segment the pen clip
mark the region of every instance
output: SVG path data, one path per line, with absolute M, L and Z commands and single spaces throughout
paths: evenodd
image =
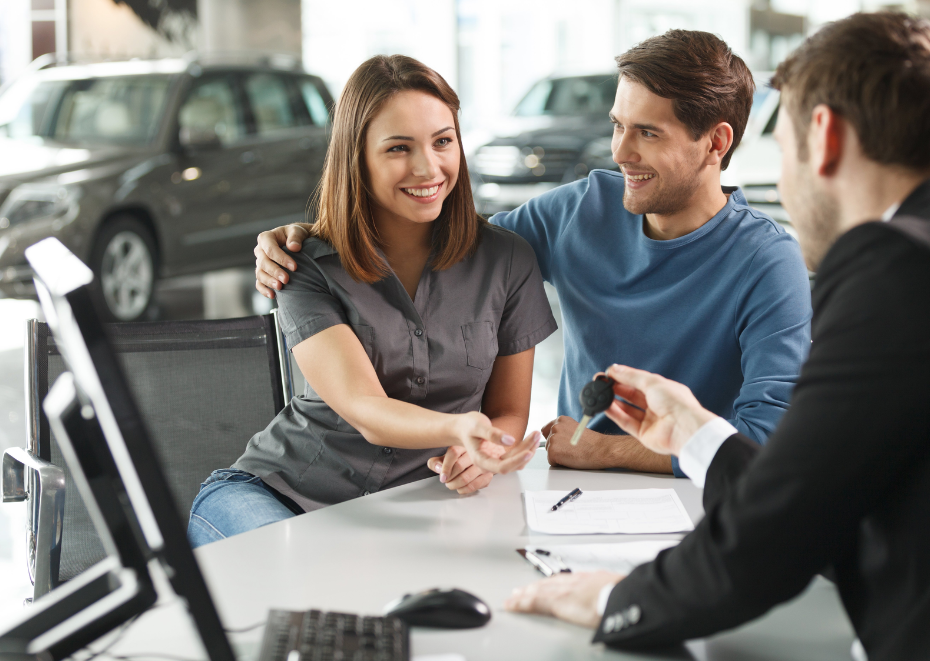
M 572 571 L 560 556 L 542 548 L 534 548 L 534 554 L 545 556 L 554 559 L 554 561 L 558 563 L 558 573 L 572 573 Z
M 517 552 L 521 555 L 542 574 L 547 578 L 553 576 L 556 572 L 546 563 L 534 553 L 530 550 L 526 549 L 517 549 Z

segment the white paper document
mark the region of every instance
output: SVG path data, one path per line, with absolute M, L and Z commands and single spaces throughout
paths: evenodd
M 554 573 L 558 573 L 565 567 L 574 572 L 580 572 L 604 570 L 627 575 L 637 566 L 652 561 L 662 550 L 676 546 L 680 540 L 655 540 L 600 544 L 526 546 L 527 550 L 534 552 L 538 559 L 550 567 Z
M 647 534 L 685 532 L 693 530 L 694 526 L 674 489 L 637 489 L 631 490 L 585 491 L 581 495 L 552 513 L 550 508 L 567 494 L 560 491 L 528 491 L 524 493 L 527 521 L 530 531 L 549 534 Z

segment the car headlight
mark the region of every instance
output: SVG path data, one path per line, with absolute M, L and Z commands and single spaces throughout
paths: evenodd
M 747 201 L 751 204 L 755 203 L 770 204 L 777 204 L 781 202 L 780 195 L 777 188 L 777 184 L 765 184 L 763 185 L 746 185 L 742 186 L 743 193 Z
M 583 151 L 580 158 L 580 164 L 584 165 L 588 170 L 599 169 L 617 170 L 618 166 L 613 160 L 613 156 L 612 143 L 610 138 L 600 138 L 590 142 Z
M 54 184 L 43 185 L 39 184 L 24 184 L 13 189 L 0 207 L 0 229 L 39 219 L 58 220 L 68 223 L 77 216 L 81 191 L 80 187 Z

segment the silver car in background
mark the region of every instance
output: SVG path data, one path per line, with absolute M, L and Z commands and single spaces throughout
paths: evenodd
M 43 68 L 14 83 L 0 98 L 0 292 L 7 296 L 32 296 L 31 274 L 22 252 L 43 237 L 56 236 L 96 272 L 96 297 L 113 320 L 130 321 L 148 316 L 157 278 L 251 264 L 255 235 L 266 229 L 303 219 L 308 200 L 320 178 L 330 133 L 331 96 L 320 78 L 304 73 L 293 58 L 214 59 L 192 58 L 76 64 Z

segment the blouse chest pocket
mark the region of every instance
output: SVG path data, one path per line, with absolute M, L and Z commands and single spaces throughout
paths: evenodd
M 461 326 L 467 355 L 467 364 L 471 367 L 483 370 L 489 369 L 493 364 L 498 352 L 498 344 L 492 321 L 480 321 L 467 324 Z
M 374 330 L 371 326 L 356 324 L 350 325 L 373 364 L 375 362 L 374 347 L 374 341 L 373 334 Z

